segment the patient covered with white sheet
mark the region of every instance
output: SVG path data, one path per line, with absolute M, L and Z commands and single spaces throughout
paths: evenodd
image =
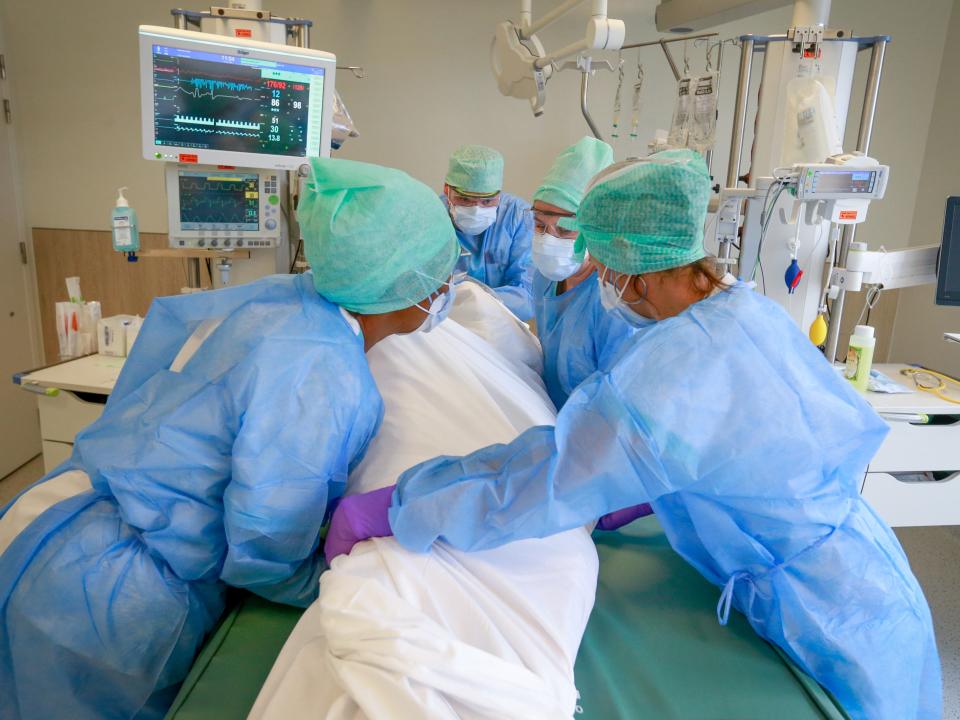
M 362 542 L 321 576 L 319 598 L 304 614 L 283 649 L 250 715 L 254 718 L 325 718 L 336 720 L 368 718 L 570 718 L 578 701 L 572 667 L 594 600 L 599 565 L 588 531 L 581 528 L 551 537 L 524 541 L 477 553 L 460 553 L 437 543 L 429 554 L 411 554 L 389 537 Z M 391 336 L 375 345 L 366 355 L 386 408 L 382 428 L 349 480 L 348 493 L 365 492 L 393 484 L 403 469 L 440 454 L 460 455 L 493 443 L 508 442 L 533 425 L 554 424 L 556 414 L 537 371 L 540 355 L 536 340 L 492 295 L 475 283 L 463 283 L 452 315 L 431 332 Z

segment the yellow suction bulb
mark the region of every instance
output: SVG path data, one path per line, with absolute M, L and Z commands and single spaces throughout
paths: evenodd
M 808 333 L 809 339 L 817 346 L 822 345 L 826 340 L 828 329 L 823 315 L 819 314 L 810 326 Z

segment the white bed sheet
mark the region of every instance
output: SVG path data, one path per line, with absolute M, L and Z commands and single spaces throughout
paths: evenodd
M 429 554 L 408 553 L 390 537 L 360 543 L 349 556 L 338 558 L 321 579 L 320 599 L 304 614 L 282 651 L 251 713 L 250 718 L 325 718 L 333 720 L 368 718 L 570 718 L 577 703 L 572 667 L 594 600 L 598 567 L 596 551 L 585 528 L 538 540 L 529 540 L 478 553 L 462 553 L 438 543 Z M 408 466 L 441 454 L 461 454 L 492 443 L 510 441 L 529 426 L 554 423 L 555 413 L 539 377 L 526 363 L 510 359 L 477 334 L 448 319 L 431 333 L 389 337 L 373 348 L 367 357 L 385 404 L 384 423 L 360 466 L 351 475 L 348 492 L 362 492 L 389 485 Z

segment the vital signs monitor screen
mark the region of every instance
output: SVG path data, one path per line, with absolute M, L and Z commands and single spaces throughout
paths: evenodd
M 259 174 L 215 171 L 207 172 L 183 171 L 179 175 L 180 230 L 228 230 L 259 231 Z
M 312 49 L 190 31 L 144 25 L 139 27 L 142 148 L 144 158 L 183 165 L 192 164 L 217 167 L 300 170 L 308 157 L 329 157 L 336 60 L 335 55 Z
M 153 43 L 152 54 L 154 143 L 158 149 L 157 158 L 165 146 L 180 148 L 301 157 L 318 156 L 320 147 L 325 75 L 325 69 L 321 67 L 177 47 Z

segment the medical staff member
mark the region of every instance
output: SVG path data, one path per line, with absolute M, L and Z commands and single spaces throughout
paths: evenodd
M 520 319 L 526 321 L 533 316 L 530 292 L 530 250 L 533 228 L 528 204 L 520 198 L 502 191 L 504 162 L 501 153 L 481 145 L 465 145 L 455 150 L 450 158 L 444 186 L 444 199 L 464 253 L 457 265 L 458 270 L 494 289 L 500 300 Z
M 588 184 L 593 177 L 613 162 L 612 148 L 606 143 L 591 137 L 585 137 L 559 154 L 533 198 L 534 233 L 531 256 L 534 265 L 532 291 L 536 328 L 544 354 L 544 379 L 549 395 L 559 409 L 578 385 L 617 353 L 623 341 L 635 331 L 632 325 L 605 311 L 601 304 L 594 266 L 586 256 L 584 245 L 576 229 L 575 216 Z
M 272 600 L 303 606 L 315 599 L 324 562 L 317 550 L 327 504 L 343 491 L 349 470 L 359 461 L 381 422 L 383 407 L 363 351 L 391 333 L 427 329 L 441 319 L 450 301 L 445 289 L 460 251 L 443 206 L 432 190 L 395 170 L 341 160 L 317 160 L 297 212 L 313 274 L 273 277 L 220 291 L 155 300 L 102 417 L 77 437 L 72 459 L 12 502 L 0 515 L 0 719 L 162 718 L 199 647 L 222 613 L 226 585 L 240 586 Z
M 692 151 L 670 151 L 612 169 L 593 186 L 578 209 L 578 225 L 600 274 L 602 298 L 612 313 L 643 330 L 628 340 L 613 368 L 592 375 L 570 397 L 553 427 L 532 428 L 507 445 L 491 446 L 464 457 L 433 459 L 403 474 L 395 490 L 349 498 L 336 512 L 327 541 L 328 556 L 347 549 L 359 537 L 391 533 L 408 549 L 425 552 L 437 539 L 460 549 L 480 549 L 576 527 L 620 508 L 651 501 L 672 547 L 722 590 L 717 616 L 723 623 L 734 603 L 762 637 L 778 645 L 803 669 L 829 690 L 855 720 L 934 720 L 941 712 L 940 668 L 928 605 L 894 534 L 858 493 L 864 470 L 888 429 L 866 402 L 821 356 L 782 308 L 743 283 L 724 284 L 706 263 L 701 239 L 711 184 L 704 162 Z

